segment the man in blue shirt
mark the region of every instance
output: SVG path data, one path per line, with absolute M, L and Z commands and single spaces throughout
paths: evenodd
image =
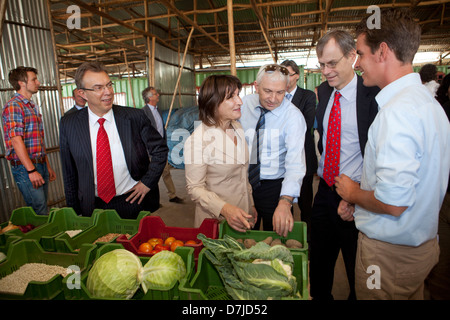
M 306 123 L 301 111 L 287 99 L 285 95 L 289 81 L 289 71 L 283 66 L 275 64 L 271 64 L 260 67 L 255 84 L 256 94 L 248 95 L 243 98 L 243 104 L 241 108 L 241 123 L 245 132 L 250 151 L 250 159 L 249 176 L 253 189 L 253 196 L 256 209 L 258 213 L 258 221 L 254 228 L 258 230 L 262 219 L 264 230 L 273 230 L 281 235 L 286 236 L 293 226 L 292 204 L 299 196 L 304 175 L 306 171 L 304 144 L 306 128 Z M 262 115 L 264 115 L 264 127 L 256 129 Z M 255 174 L 256 178 L 252 178 L 255 167 L 260 174 Z
M 362 72 L 365 85 L 377 85 L 382 89 L 376 98 L 380 110 L 369 130 L 360 185 L 344 174 L 336 178 L 337 191 L 343 199 L 338 211 L 343 220 L 354 220 L 359 231 L 358 248 L 355 271 L 357 299 L 424 299 L 424 280 L 438 260 L 439 250 L 437 239 L 438 213 L 446 191 L 450 166 L 450 125 L 442 108 L 422 83 L 418 74 L 413 72 L 412 63 L 420 44 L 421 29 L 407 11 L 389 9 L 381 12 L 381 29 L 369 29 L 367 20 L 363 19 L 357 27 L 357 51 L 360 57 L 356 65 Z

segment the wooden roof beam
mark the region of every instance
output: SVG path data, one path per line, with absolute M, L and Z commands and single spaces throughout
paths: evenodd
M 86 3 L 81 0 L 68 0 L 71 2 L 87 10 L 95 15 L 97 15 L 106 18 L 111 21 L 116 23 L 129 29 L 150 37 L 155 37 L 156 40 L 160 43 L 169 48 L 176 51 L 177 49 L 171 45 L 165 42 L 164 40 L 157 36 L 144 30 L 123 22 L 119 19 L 115 18 L 108 14 L 99 10 L 92 6 Z
M 157 1 L 162 3 L 168 8 L 172 11 L 176 13 L 178 17 L 182 19 L 189 24 L 202 33 L 209 39 L 218 45 L 225 50 L 229 52 L 229 48 L 225 47 L 223 44 L 218 41 L 208 33 L 200 26 L 191 19 L 184 13 L 178 9 L 170 1 L 166 0 L 157 0 Z

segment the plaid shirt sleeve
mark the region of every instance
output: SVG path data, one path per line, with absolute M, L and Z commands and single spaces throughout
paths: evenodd
M 34 108 L 17 99 L 11 99 L 3 109 L 2 117 L 6 148 L 6 158 L 9 160 L 19 160 L 13 149 L 11 139 L 16 136 L 22 136 L 30 158 L 45 157 L 43 123 L 42 125 L 41 116 L 36 114 Z

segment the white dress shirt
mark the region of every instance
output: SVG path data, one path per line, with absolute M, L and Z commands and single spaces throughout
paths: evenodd
M 127 192 L 136 185 L 137 182 L 131 176 L 128 169 L 122 145 L 115 121 L 113 111 L 112 109 L 102 117 L 105 119 L 104 126 L 105 130 L 107 133 L 110 145 L 113 166 L 115 187 L 116 187 L 116 195 L 121 195 Z M 88 108 L 91 143 L 93 161 L 93 165 L 95 189 L 95 195 L 98 196 L 97 189 L 96 146 L 97 140 L 97 134 L 100 126 L 98 122 L 99 117 L 96 115 Z

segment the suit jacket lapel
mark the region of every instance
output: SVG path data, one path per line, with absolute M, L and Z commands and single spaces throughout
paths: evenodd
M 79 112 L 78 111 L 77 118 L 78 121 L 77 125 L 79 129 L 75 129 L 79 137 L 79 141 L 80 145 L 79 146 L 83 155 L 87 158 L 88 163 L 90 163 L 90 169 L 93 176 L 93 160 L 91 143 L 89 123 L 89 117 L 87 107 Z
M 132 151 L 131 153 L 132 147 L 129 141 L 132 141 L 131 124 L 129 119 L 124 114 L 121 109 L 117 106 L 113 106 L 114 117 L 121 142 L 127 164 L 129 166 L 132 162 L 131 163 Z

